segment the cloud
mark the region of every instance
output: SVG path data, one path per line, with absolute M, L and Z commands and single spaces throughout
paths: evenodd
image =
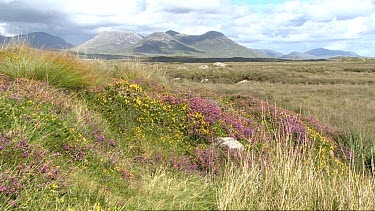
M 356 1 L 348 0 L 330 0 L 300 1 L 299 0 L 286 2 L 278 6 L 273 6 L 261 11 L 252 11 L 253 13 L 243 16 L 235 18 L 232 24 L 227 25 L 225 30 L 238 35 L 236 40 L 248 46 L 257 47 L 262 45 L 281 50 L 285 52 L 301 49 L 308 50 L 309 46 L 321 47 L 328 46 L 337 46 L 344 50 L 360 50 L 365 47 L 362 40 L 366 40 L 371 41 L 375 40 L 375 2 L 368 0 L 360 0 Z M 375 48 L 374 42 L 368 42 L 370 47 Z M 375 55 L 375 53 L 372 49 L 372 55 Z
M 216 14 L 221 13 L 222 10 L 225 9 L 223 6 L 228 3 L 226 1 L 218 0 L 204 0 L 206 1 L 199 0 L 181 1 L 159 0 L 148 0 L 146 1 L 147 7 L 148 9 L 152 11 L 162 11 L 172 13 L 174 14 L 187 13 L 197 12 L 207 14 Z
M 0 23 L 6 23 L 6 25 L 0 25 L 0 34 L 11 34 L 15 31 L 29 32 L 34 31 L 45 31 L 62 37 L 76 45 L 92 37 L 97 33 L 106 30 L 132 30 L 144 35 L 157 31 L 165 31 L 170 29 L 189 34 L 201 34 L 211 30 L 221 31 L 236 41 L 250 47 L 273 48 L 285 51 L 297 50 L 311 47 L 336 46 L 347 49 L 353 48 L 359 50 L 366 47 L 363 40 L 366 40 L 370 47 L 375 48 L 375 0 L 312 0 L 308 1 L 296 0 L 286 0 L 282 4 L 252 5 L 251 1 L 243 1 L 234 4 L 232 0 L 199 0 L 181 1 L 159 0 L 79 0 L 0 0 Z M 374 56 L 374 50 L 370 50 Z

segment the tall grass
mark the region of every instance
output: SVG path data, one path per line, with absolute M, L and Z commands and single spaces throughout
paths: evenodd
M 349 168 L 339 170 L 332 165 L 327 169 L 323 169 L 316 165 L 315 157 L 308 153 L 303 157 L 297 155 L 294 149 L 276 142 L 275 150 L 269 152 L 269 156 L 265 157 L 256 152 L 251 152 L 253 156 L 243 160 L 243 165 L 240 167 L 229 163 L 225 169 L 224 174 L 216 182 L 217 190 L 216 188 L 217 205 L 219 209 L 241 210 L 248 209 L 262 210 L 266 209 L 277 210 L 336 210 L 340 209 L 351 210 L 371 210 L 375 209 L 375 185 L 374 181 L 375 177 L 368 172 L 364 171 L 358 171 L 354 165 L 350 165 Z
M 144 176 L 142 183 L 134 196 L 126 200 L 125 207 L 132 210 L 209 210 L 215 208 L 215 200 L 212 185 L 208 180 L 199 176 L 187 175 L 172 171 L 163 167 L 162 167 L 153 173 L 149 173 Z
M 62 52 L 46 51 L 29 48 L 27 45 L 16 45 L 14 46 L 3 46 L 0 52 L 0 72 L 15 78 L 25 77 L 29 79 L 43 81 L 55 86 L 64 88 L 73 89 L 85 87 L 95 84 L 99 78 L 98 71 L 92 64 L 67 53 Z

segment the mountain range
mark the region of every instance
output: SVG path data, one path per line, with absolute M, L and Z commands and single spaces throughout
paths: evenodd
M 145 37 L 131 31 L 110 31 L 102 32 L 98 34 L 93 38 L 78 46 L 73 46 L 61 38 L 44 32 L 37 32 L 9 37 L 0 36 L 0 44 L 5 44 L 15 42 L 25 42 L 29 43 L 31 47 L 46 49 L 70 49 L 73 51 L 88 54 L 104 54 L 115 55 L 138 56 L 180 56 L 206 58 L 230 58 L 234 57 L 253 58 L 269 58 L 292 59 L 323 59 L 342 56 L 345 57 L 360 57 L 356 53 L 348 51 L 330 50 L 322 48 L 318 48 L 304 52 L 297 52 L 295 51 L 285 55 L 277 51 L 266 49 L 254 49 L 248 48 L 237 43 L 230 39 L 220 32 L 210 31 L 201 35 L 192 35 L 184 34 L 171 30 L 164 32 L 155 32 Z
M 159 56 L 163 55 L 172 56 L 187 56 L 191 57 L 220 58 L 243 57 L 252 58 L 264 58 L 268 56 L 260 50 L 247 48 L 247 47 L 240 45 L 219 32 L 211 31 L 201 35 L 186 35 L 170 30 L 166 32 L 156 32 L 144 37 L 131 31 L 123 32 L 104 32 L 100 33 L 92 39 L 80 45 L 73 48 L 72 50 L 85 53 L 92 53 L 117 54 L 143 56 Z M 118 42 L 117 37 L 122 37 L 124 42 Z M 103 41 L 105 38 L 106 42 Z

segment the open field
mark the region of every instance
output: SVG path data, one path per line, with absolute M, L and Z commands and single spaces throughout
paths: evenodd
M 350 62 L 352 61 L 300 62 L 248 63 L 228 63 L 226 68 L 209 65 L 207 69 L 199 69 L 203 64 L 171 64 L 163 63 L 159 64 L 159 70 L 169 76 L 170 80 L 177 77 L 182 79 L 173 81 L 173 87 L 189 90 L 193 93 L 204 93 L 208 95 L 217 95 L 222 96 L 239 94 L 244 95 L 250 95 L 270 102 L 276 105 L 302 114 L 315 116 L 321 121 L 331 126 L 347 130 L 357 136 L 361 135 L 366 141 L 366 146 L 371 147 L 375 142 L 375 88 L 375 60 Z M 202 79 L 209 80 L 201 84 Z
M 331 209 L 375 209 L 373 162 L 370 147 L 366 148 L 366 158 L 363 157 L 362 143 L 369 147 L 371 142 L 359 137 L 350 138 L 348 134 L 331 126 L 346 127 L 339 119 L 347 117 L 347 127 L 358 134 L 362 128 L 371 127 L 370 119 L 356 120 L 355 115 L 371 116 L 371 100 L 373 96 L 372 63 L 351 63 L 341 65 L 355 69 L 343 71 L 334 63 L 234 63 L 227 67 L 214 67 L 209 65 L 207 69 L 198 69 L 202 64 L 168 64 L 95 60 L 88 61 L 63 53 L 37 50 L 22 46 L 5 46 L 0 51 L 0 210 L 129 210 L 162 209 L 171 210 L 256 209 L 308 209 L 312 210 Z M 223 148 L 217 137 L 234 137 L 244 150 Z M 328 65 L 331 76 L 319 77 L 322 66 Z M 347 116 L 358 105 L 365 109 L 360 112 Z M 318 119 L 305 117 L 301 114 L 317 114 Z M 341 109 L 336 117 L 332 109 Z M 245 79 L 251 82 L 236 83 Z M 209 79 L 204 83 L 199 83 L 203 79 Z

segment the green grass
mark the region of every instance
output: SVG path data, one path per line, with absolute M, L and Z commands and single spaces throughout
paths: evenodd
M 200 64 L 160 64 L 128 63 L 101 61 L 84 61 L 63 53 L 34 50 L 22 47 L 18 50 L 3 48 L 0 58 L 0 150 L 0 210 L 123 210 L 164 209 L 168 210 L 187 209 L 195 210 L 236 209 L 374 209 L 374 179 L 369 167 L 363 167 L 366 156 L 355 154 L 354 159 L 342 158 L 349 153 L 340 153 L 340 145 L 332 141 L 333 135 L 319 130 L 318 124 L 310 124 L 297 114 L 272 107 L 274 100 L 269 93 L 283 93 L 290 85 L 306 94 L 310 85 L 304 91 L 300 83 L 270 84 L 263 95 L 256 92 L 267 82 L 260 82 L 254 87 L 217 83 L 205 84 L 193 82 L 186 78 L 168 83 L 173 76 L 173 68 L 182 65 L 196 68 Z M 244 153 L 229 153 L 209 143 L 218 136 L 237 135 L 239 140 L 247 146 Z M 300 143 L 296 132 L 285 132 L 285 126 L 291 126 L 291 122 L 282 123 L 282 119 L 292 121 L 291 116 L 298 119 L 298 124 L 310 126 L 306 136 L 310 142 Z M 367 144 L 361 137 L 341 136 L 350 143 L 356 153 L 363 149 L 358 140 L 362 140 L 363 145 Z M 314 85 L 321 95 L 321 99 L 327 99 L 337 92 Z M 318 111 L 323 107 L 311 99 L 303 101 Z M 245 127 L 251 127 L 255 131 L 250 138 L 242 135 Z M 250 93 L 264 99 L 270 99 L 270 104 L 250 98 Z M 356 89 L 350 89 L 345 97 L 355 96 L 360 99 Z M 300 94 L 295 93 L 288 95 L 292 102 L 298 102 Z M 358 87 L 371 89 L 371 85 L 363 80 Z M 48 75 L 58 69 L 54 82 L 50 81 Z M 365 66 L 351 64 L 358 74 Z M 284 103 L 280 105 L 299 111 L 293 104 Z M 28 61 L 21 64 L 15 55 L 19 55 Z M 342 92 L 345 84 L 332 85 Z M 371 103 L 371 93 L 361 100 Z M 93 71 L 98 82 L 89 76 Z M 235 71 L 236 65 L 232 63 L 230 68 Z M 217 73 L 227 70 L 216 68 Z M 190 98 L 201 94 L 203 98 Z M 348 109 L 356 104 L 347 104 Z
M 52 85 L 64 88 L 75 89 L 94 85 L 99 78 L 97 69 L 91 64 L 71 55 L 56 52 L 36 50 L 25 46 L 5 46 L 0 52 L 0 73 L 3 73 L 14 78 L 18 78 L 22 77 L 47 82 Z

